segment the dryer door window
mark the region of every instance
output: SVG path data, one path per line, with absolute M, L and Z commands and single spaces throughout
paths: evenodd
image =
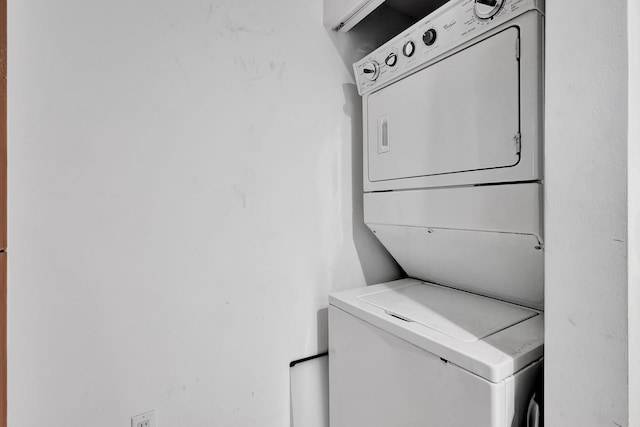
M 511 27 L 440 61 L 370 95 L 367 100 L 367 149 L 369 181 L 379 181 L 500 168 L 515 166 L 520 161 L 519 136 L 519 62 L 517 56 L 518 28 Z

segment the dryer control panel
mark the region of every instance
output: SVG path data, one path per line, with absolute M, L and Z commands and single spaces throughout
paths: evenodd
M 444 54 L 448 51 L 530 10 L 538 10 L 543 14 L 543 0 L 452 0 L 353 65 L 360 96 L 370 92 L 412 71 Z

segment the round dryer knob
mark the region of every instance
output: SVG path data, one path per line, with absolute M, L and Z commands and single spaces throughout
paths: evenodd
M 385 61 L 386 65 L 387 65 L 390 67 L 394 67 L 397 63 L 397 54 L 395 53 L 391 53 L 386 57 Z
M 437 33 L 435 29 L 432 28 L 428 30 L 423 34 L 423 41 L 426 46 L 430 46 L 434 44 L 436 40 L 437 36 Z
M 498 13 L 502 6 L 505 0 L 475 0 L 474 10 L 477 17 L 481 19 L 490 19 L 494 17 Z
M 377 62 L 373 61 L 364 64 L 362 68 L 362 71 L 364 75 L 367 79 L 372 81 L 376 80 L 379 74 L 379 67 Z
M 413 41 L 409 41 L 403 45 L 403 53 L 406 57 L 410 57 L 414 54 L 415 50 L 415 44 Z

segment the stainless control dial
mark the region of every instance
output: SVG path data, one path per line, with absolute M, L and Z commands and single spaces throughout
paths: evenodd
M 414 54 L 415 50 L 415 43 L 412 41 L 408 41 L 403 47 L 403 53 L 406 57 L 410 57 Z
M 435 42 L 437 38 L 437 33 L 435 29 L 432 28 L 423 33 L 423 40 L 424 44 L 428 46 L 432 46 Z
M 397 63 L 397 54 L 395 53 L 390 53 L 386 58 L 384 63 L 390 67 L 394 67 Z
M 505 0 L 475 0 L 474 9 L 476 16 L 481 19 L 489 19 L 494 17 L 498 13 L 502 6 Z
M 379 74 L 379 66 L 377 62 L 373 61 L 364 64 L 362 68 L 362 71 L 364 75 L 367 79 L 372 81 L 376 80 Z

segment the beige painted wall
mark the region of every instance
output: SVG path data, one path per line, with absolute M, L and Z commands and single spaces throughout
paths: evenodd
M 9 425 L 17 427 L 128 427 L 130 416 L 156 408 L 159 426 L 286 426 L 290 420 L 289 362 L 326 349 L 326 316 L 321 315 L 329 292 L 398 277 L 398 269 L 362 223 L 361 174 L 352 171 L 361 167 L 360 107 L 348 59 L 376 48 L 375 40 L 384 34 L 358 34 L 337 40 L 322 27 L 322 2 L 290 0 L 110 0 L 12 0 L 9 9 L 9 109 L 10 168 L 9 231 L 11 250 L 9 270 Z
M 629 377 L 630 427 L 640 426 L 640 3 L 636 1 L 628 1 L 629 11 L 628 21 L 629 41 L 629 160 L 628 181 L 629 203 L 629 338 Z
M 637 251 L 637 238 L 629 233 L 638 225 L 628 221 L 628 201 L 633 201 L 638 189 L 635 182 L 628 187 L 628 177 L 637 176 L 638 165 L 628 155 L 628 137 L 631 114 L 637 106 L 630 108 L 628 92 L 629 55 L 627 2 L 601 2 L 593 0 L 570 0 L 559 2 L 547 2 L 546 24 L 547 74 L 546 99 L 546 338 L 546 426 L 627 426 L 630 402 L 628 378 L 631 363 L 629 356 L 630 335 L 638 326 L 629 326 L 629 316 L 638 316 L 629 303 L 634 291 L 627 275 L 634 260 L 627 257 Z

